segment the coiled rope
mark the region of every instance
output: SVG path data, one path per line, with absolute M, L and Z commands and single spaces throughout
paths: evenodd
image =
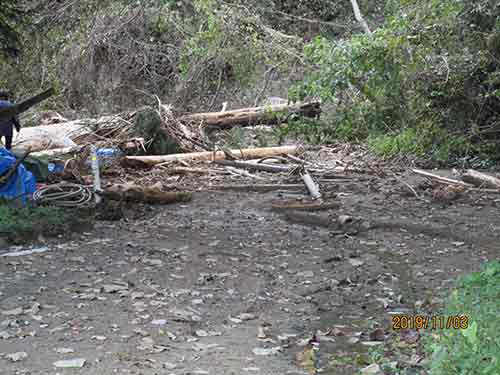
M 77 208 L 82 207 L 90 207 L 93 203 L 93 194 L 90 189 L 82 185 L 67 183 L 59 183 L 42 188 L 36 191 L 33 195 L 33 200 L 38 203 L 61 207 L 73 207 Z

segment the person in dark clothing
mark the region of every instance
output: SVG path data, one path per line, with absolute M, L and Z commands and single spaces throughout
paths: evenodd
M 16 131 L 20 133 L 21 126 L 19 121 L 17 117 L 13 117 L 9 119 L 0 119 L 0 139 L 5 136 L 5 146 L 8 151 L 12 148 L 13 130 L 15 126 Z M 9 101 L 9 93 L 6 91 L 0 91 L 0 109 L 10 107 L 15 105 Z

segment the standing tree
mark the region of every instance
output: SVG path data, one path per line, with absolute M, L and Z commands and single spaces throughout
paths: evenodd
M 16 56 L 20 51 L 20 43 L 21 45 L 19 30 L 19 23 L 24 15 L 23 9 L 15 2 L 8 0 L 0 0 L 0 54 L 6 56 Z

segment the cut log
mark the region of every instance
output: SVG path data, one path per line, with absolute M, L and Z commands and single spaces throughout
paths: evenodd
M 199 113 L 182 116 L 179 120 L 182 122 L 190 122 L 216 128 L 228 128 L 236 126 L 249 126 L 263 124 L 279 124 L 287 121 L 288 117 L 293 114 L 300 114 L 306 117 L 318 117 L 321 113 L 321 107 L 320 102 L 311 102 L 309 103 L 283 104 L 241 109 L 222 112 Z
M 467 187 L 472 187 L 472 185 L 468 183 L 461 181 L 448 178 L 444 177 L 422 170 L 416 169 L 412 169 L 413 172 L 422 176 L 433 179 L 434 180 L 441 183 L 451 185 L 459 185 Z
M 319 199 L 321 198 L 321 194 L 318 186 L 310 175 L 309 173 L 306 173 L 301 176 L 304 183 L 311 196 L 313 200 Z
M 170 168 L 165 168 L 167 174 L 172 175 L 186 175 L 193 174 L 198 175 L 221 174 L 228 174 L 228 172 L 223 170 L 217 170 L 205 168 L 178 167 L 174 167 Z M 164 168 L 163 166 L 159 165 L 155 166 L 157 167 Z
M 188 192 L 164 192 L 155 188 L 148 188 L 133 184 L 118 184 L 105 188 L 101 195 L 106 199 L 121 201 L 135 202 L 155 204 L 166 204 L 180 202 L 186 202 L 192 200 L 192 193 Z
M 495 189 L 500 189 L 500 179 L 492 176 L 472 169 L 468 169 L 461 175 L 462 181 L 473 184 L 474 186 Z
M 220 165 L 233 167 L 238 168 L 275 173 L 289 172 L 294 168 L 292 167 L 279 165 L 275 165 L 260 163 L 256 163 L 244 161 L 226 160 L 218 160 L 213 163 Z
M 247 192 L 251 191 L 256 192 L 283 191 L 297 191 L 301 192 L 304 191 L 304 185 L 300 184 L 259 184 L 253 185 L 220 185 L 212 186 L 208 189 L 211 191 L 224 191 L 228 190 L 243 191 Z
M 30 108 L 54 95 L 55 91 L 52 87 L 50 89 L 12 106 L 12 107 L 0 109 L 0 120 L 14 117 L 26 111 Z
M 186 153 L 152 156 L 127 156 L 125 159 L 126 164 L 134 166 L 140 166 L 151 167 L 158 164 L 179 161 L 183 160 L 186 161 L 190 160 L 195 161 L 209 161 L 222 160 L 226 159 L 226 154 L 222 151 L 213 152 L 207 151 L 205 152 Z M 296 153 L 298 150 L 298 146 L 285 146 L 281 147 L 256 148 L 237 150 L 231 150 L 232 154 L 239 158 L 246 159 L 252 159 L 280 155 Z

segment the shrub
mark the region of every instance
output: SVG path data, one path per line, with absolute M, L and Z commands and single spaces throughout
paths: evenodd
M 427 348 L 431 355 L 430 368 L 430 375 L 491 375 L 500 373 L 500 327 L 499 313 L 500 309 L 500 261 L 495 261 L 484 266 L 480 272 L 475 272 L 460 279 L 447 304 L 445 312 L 448 315 L 467 315 L 469 319 L 467 330 L 446 330 L 432 336 L 427 344 Z

